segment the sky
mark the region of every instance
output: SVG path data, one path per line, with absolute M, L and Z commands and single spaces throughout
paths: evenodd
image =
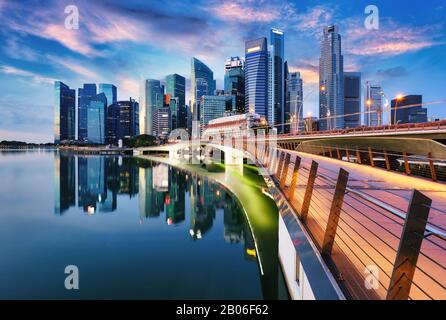
M 363 83 L 368 80 L 380 83 L 388 98 L 401 94 L 422 94 L 425 102 L 445 100 L 446 42 L 446 3 L 442 0 L 419 1 L 415 0 L 348 0 L 325 1 L 241 0 L 185 0 L 153 1 L 149 0 L 75 1 L 20 1 L 0 0 L 0 140 L 19 140 L 31 142 L 53 142 L 53 123 L 54 81 L 59 80 L 76 89 L 84 83 L 114 83 L 118 88 L 118 99 L 138 98 L 140 79 L 151 78 L 163 80 L 166 75 L 176 72 L 190 79 L 190 59 L 195 56 L 208 65 L 214 72 L 218 88 L 223 88 L 224 61 L 232 56 L 244 57 L 244 41 L 268 35 L 271 28 L 279 28 L 285 32 L 285 56 L 291 71 L 300 71 L 304 82 L 304 113 L 318 114 L 318 67 L 323 26 L 337 24 L 341 35 L 345 71 L 361 71 Z M 379 30 L 369 30 L 363 25 L 367 15 L 364 10 L 371 3 L 379 8 Z M 68 15 L 65 11 L 67 5 L 76 5 L 79 13 L 79 29 L 66 29 L 65 22 Z M 428 116 L 446 118 L 446 103 L 436 103 L 428 107 Z

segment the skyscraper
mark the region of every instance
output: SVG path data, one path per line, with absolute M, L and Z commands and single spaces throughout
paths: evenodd
M 159 80 L 149 79 L 145 79 L 142 83 L 140 87 L 140 109 L 139 113 L 140 121 L 139 119 L 140 134 L 154 135 L 155 129 L 153 125 L 154 116 L 154 112 L 159 108 L 163 108 L 163 101 L 164 95 L 161 91 L 161 85 Z
M 360 72 L 344 72 L 344 114 L 346 115 L 344 118 L 344 128 L 353 128 L 361 125 L 361 74 Z
M 117 104 L 119 108 L 119 120 L 118 135 L 118 139 L 123 139 L 133 137 L 139 135 L 139 104 L 134 99 L 130 98 L 129 100 L 123 101 L 118 101 Z
M 87 128 L 88 136 L 87 138 L 89 143 L 103 144 L 106 143 L 106 125 L 107 103 L 107 99 L 104 93 L 100 93 L 94 97 L 92 97 L 88 108 L 87 117 Z
M 272 63 L 274 64 L 272 77 L 273 81 L 273 92 L 274 96 L 273 101 L 274 125 L 279 125 L 276 127 L 279 133 L 284 133 L 285 129 L 285 112 L 284 89 L 284 83 L 285 79 L 284 72 L 284 35 L 283 31 L 272 28 L 270 34 L 270 43 L 272 47 Z
M 98 93 L 104 93 L 106 97 L 107 101 L 106 120 L 106 126 L 107 130 L 106 135 L 106 142 L 111 144 L 112 143 L 116 143 L 118 139 L 119 114 L 119 107 L 117 104 L 117 89 L 115 85 L 101 83 L 99 85 L 99 89 Z
M 213 77 L 213 73 L 211 69 L 201 61 L 193 57 L 191 60 L 191 109 L 194 120 L 199 120 L 199 109 L 198 104 L 202 95 L 213 95 L 216 88 L 216 82 Z M 198 85 L 201 88 L 197 88 Z
M 238 57 L 232 57 L 225 62 L 225 67 L 224 88 L 225 94 L 231 95 L 235 97 L 235 110 L 231 110 L 239 113 L 245 113 L 245 80 L 244 67 L 243 60 Z
M 267 118 L 268 116 L 267 108 L 268 98 L 268 56 L 267 39 L 263 37 L 258 39 L 246 41 L 245 46 L 245 111 L 252 113 L 256 113 L 263 117 Z
M 344 128 L 344 120 L 343 116 L 344 112 L 343 61 L 341 46 L 341 37 L 336 26 L 329 26 L 324 28 L 321 46 L 321 54 L 319 66 L 319 79 L 320 83 L 319 104 L 320 130 L 340 128 Z
M 201 97 L 199 107 L 200 105 L 200 123 L 201 127 L 208 125 L 209 121 L 223 116 L 226 111 L 230 111 L 232 108 L 233 96 L 227 96 L 223 95 L 217 96 L 209 95 L 205 95 Z
M 75 125 L 76 121 L 75 112 L 75 90 L 70 88 L 61 81 L 56 81 L 54 85 L 55 90 L 54 121 L 54 142 L 58 143 L 65 140 L 75 140 Z
M 417 123 L 427 122 L 427 108 L 422 107 L 422 95 L 409 95 L 397 100 L 395 99 L 391 101 L 391 114 L 392 124 Z M 395 110 L 396 112 L 396 118 L 395 115 Z
M 187 128 L 186 118 L 187 116 L 185 106 L 185 79 L 183 76 L 176 74 L 172 74 L 167 76 L 166 77 L 166 94 L 170 96 L 171 105 L 171 109 L 172 125 L 173 123 L 172 129 L 181 128 Z
M 368 81 L 366 83 L 366 89 L 364 103 L 364 124 L 367 126 L 375 126 L 382 125 L 383 121 L 382 120 L 382 99 L 383 99 L 381 86 Z
M 90 103 L 91 98 L 97 95 L 97 89 L 96 84 L 84 84 L 83 87 L 78 89 L 78 141 L 87 141 L 87 117 L 88 107 Z
M 286 86 L 286 108 L 290 114 L 288 122 L 290 123 L 289 128 L 290 126 L 289 132 L 293 134 L 303 131 L 303 82 L 299 72 L 294 72 L 288 73 L 287 71 Z
M 100 83 L 99 85 L 99 89 L 98 93 L 104 93 L 106 97 L 107 101 L 107 106 L 117 102 L 117 87 L 112 84 L 108 84 Z

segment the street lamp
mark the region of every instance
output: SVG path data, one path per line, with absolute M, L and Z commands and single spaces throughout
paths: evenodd
M 403 99 L 403 95 L 399 94 L 395 97 L 395 101 L 394 118 L 394 123 L 396 126 L 397 122 L 397 115 L 398 101 L 402 100 Z

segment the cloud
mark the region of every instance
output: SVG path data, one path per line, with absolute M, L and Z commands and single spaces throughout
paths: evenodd
M 53 78 L 48 77 L 35 73 L 29 71 L 6 65 L 1 65 L 0 68 L 0 72 L 5 74 L 18 76 L 22 77 L 31 78 L 35 83 L 42 84 L 54 84 L 55 79 Z
M 408 72 L 406 68 L 402 66 L 396 66 L 398 67 L 394 67 L 386 69 L 380 69 L 377 71 L 377 75 L 387 78 L 393 78 L 405 76 Z
M 97 81 L 100 77 L 98 74 L 81 65 L 80 61 L 69 60 L 49 55 L 46 57 L 53 62 L 58 64 L 86 78 L 83 80 Z
M 224 21 L 235 21 L 243 23 L 256 22 L 271 22 L 275 20 L 279 17 L 279 11 L 277 8 L 265 6 L 258 3 L 254 3 L 251 1 L 223 1 L 211 6 L 207 9 L 212 13 L 218 18 Z
M 3 47 L 3 52 L 8 56 L 16 60 L 32 61 L 36 61 L 40 58 L 40 54 L 38 52 L 23 44 L 21 40 L 17 37 L 10 37 L 5 40 Z
M 397 25 L 393 20 L 381 19 L 380 30 L 367 30 L 363 25 L 363 21 L 359 19 L 351 19 L 346 24 L 345 42 L 345 52 L 353 55 L 362 56 L 394 56 L 406 53 L 418 51 L 427 48 L 443 44 L 445 43 L 438 39 L 438 30 L 441 30 L 442 26 L 438 25 L 421 26 L 415 27 Z
M 311 8 L 304 12 L 296 14 L 291 18 L 294 22 L 294 29 L 300 32 L 304 32 L 310 34 L 318 39 L 321 37 L 324 27 L 328 25 L 332 24 L 335 16 L 335 7 L 331 6 L 330 7 L 326 6 L 319 5 Z
M 118 86 L 120 91 L 120 95 L 121 99 L 126 99 L 129 97 L 124 97 L 125 93 L 126 94 L 134 98 L 138 98 L 139 100 L 139 83 L 137 80 L 130 78 L 126 76 L 118 76 Z

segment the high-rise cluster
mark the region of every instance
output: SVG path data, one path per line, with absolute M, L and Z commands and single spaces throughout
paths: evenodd
M 139 104 L 135 100 L 130 98 L 128 101 L 117 101 L 117 87 L 111 84 L 99 83 L 99 88 L 94 84 L 84 84 L 83 87 L 78 89 L 77 101 L 77 113 L 76 110 L 76 90 L 70 88 L 65 84 L 59 81 L 55 81 L 55 116 L 54 120 L 55 130 L 54 143 L 77 140 L 82 143 L 97 144 L 117 144 L 119 140 L 132 137 L 139 133 Z

